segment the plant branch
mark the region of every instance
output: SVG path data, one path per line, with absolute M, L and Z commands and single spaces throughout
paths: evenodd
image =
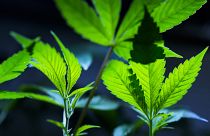
M 94 95 L 96 90 L 97 90 L 100 83 L 101 77 L 104 69 L 107 63 L 113 52 L 113 50 L 114 46 L 111 46 L 106 55 L 99 71 L 95 80 L 94 86 L 89 95 L 88 101 L 87 102 L 85 106 L 82 111 L 82 113 L 81 113 L 78 121 L 74 130 L 75 133 L 76 131 L 81 125 L 83 121 L 87 111 L 89 105 Z

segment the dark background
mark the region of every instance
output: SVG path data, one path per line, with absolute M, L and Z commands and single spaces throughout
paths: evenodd
M 52 45 L 56 45 L 50 33 L 50 30 L 55 31 L 68 47 L 77 55 L 84 53 L 91 53 L 93 57 L 93 63 L 88 71 L 84 71 L 76 87 L 81 87 L 94 80 L 97 72 L 107 49 L 91 43 L 83 39 L 69 28 L 61 17 L 52 0 L 0 0 L 0 62 L 1 62 L 22 48 L 9 35 L 9 31 L 15 31 L 29 37 L 33 38 L 39 35 L 45 41 L 52 43 Z M 6 119 L 0 126 L 0 136 L 11 136 L 15 135 L 20 136 L 55 136 L 62 135 L 61 131 L 54 126 L 46 122 L 46 119 L 62 120 L 62 111 L 60 108 L 44 103 L 26 99 L 25 99 L 17 102 L 17 103 Z M 207 46 L 209 46 L 210 36 L 210 3 L 207 3 L 194 15 L 180 25 L 169 31 L 163 34 L 167 46 L 176 52 L 184 56 L 184 58 L 189 58 L 202 50 Z M 189 93 L 176 105 L 181 105 L 197 113 L 201 116 L 209 120 L 210 120 L 210 84 L 209 80 L 210 74 L 210 52 L 208 52 L 203 62 L 203 67 L 197 80 L 197 81 L 189 91 Z M 101 125 L 103 129 L 94 130 L 89 133 L 92 135 L 100 135 L 107 136 L 111 135 L 112 127 L 122 122 L 131 122 L 136 120 L 136 113 L 127 108 L 123 107 L 118 112 L 97 112 L 89 111 L 86 122 L 90 121 L 94 124 Z M 210 124 L 194 120 L 181 120 L 179 123 L 171 124 L 171 126 L 175 127 L 175 130 L 163 130 L 157 135 L 162 136 L 167 135 L 174 136 L 210 136 Z M 0 86 L 0 90 L 18 90 L 22 84 L 35 84 L 49 86 L 53 86 L 40 72 L 34 69 L 28 69 L 25 73 L 15 80 L 5 83 Z M 168 59 L 167 64 L 168 72 L 179 63 L 184 61 L 184 59 Z M 97 92 L 99 92 L 114 99 L 104 88 L 102 84 Z M 129 0 L 123 0 L 123 16 L 129 5 Z M 71 125 L 75 123 L 79 114 L 79 110 L 77 110 L 73 118 Z M 146 128 L 144 126 L 141 130 L 141 135 L 146 135 L 145 132 Z M 123 117 L 121 119 L 117 118 L 119 114 Z M 106 115 L 102 117 L 103 113 Z M 6 104 L 8 101 L 4 101 Z

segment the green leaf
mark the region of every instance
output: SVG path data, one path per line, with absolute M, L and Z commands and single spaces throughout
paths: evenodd
M 160 3 L 162 4 L 153 10 L 152 16 L 159 27 L 160 28 L 160 32 L 164 32 L 172 28 L 177 25 L 179 25 L 183 21 L 187 19 L 192 15 L 199 9 L 208 1 L 206 0 L 167 0 L 162 3 Z
M 117 45 L 114 49 L 115 54 L 116 54 L 120 57 L 121 57 L 126 60 L 129 60 L 131 57 L 130 53 L 132 49 L 133 51 L 133 46 L 131 42 L 125 41 L 126 42 L 122 42 Z M 164 41 L 159 41 L 161 42 L 155 44 L 159 47 L 161 47 L 164 51 L 165 57 L 169 58 L 170 57 L 179 58 L 183 58 L 182 56 L 169 49 L 169 48 L 164 46 Z
M 40 40 L 40 37 L 36 37 L 35 39 L 30 39 L 26 37 L 22 36 L 22 35 L 12 31 L 11 33 L 10 31 L 10 35 L 21 45 L 23 49 L 25 49 L 31 46 L 32 45 L 36 42 Z
M 62 106 L 64 105 L 63 103 L 63 99 L 61 95 L 60 96 L 59 91 L 52 89 L 48 87 L 46 87 L 35 85 L 24 85 L 22 86 L 21 86 L 20 90 L 23 92 L 35 92 L 35 93 L 39 91 L 42 93 L 46 94 L 48 96 L 52 99 L 57 103 Z
M 153 21 L 148 17 L 148 12 L 145 16 L 147 16 L 148 18 L 146 19 L 143 20 L 144 22 L 141 31 L 140 29 L 141 33 L 136 36 L 136 41 L 134 44 L 135 47 L 133 49 L 133 45 L 131 41 L 126 41 L 124 40 L 129 40 L 133 38 L 138 32 L 138 28 L 139 28 L 142 22 L 142 20 L 144 18 L 144 4 L 142 0 L 134 0 L 131 5 L 128 12 L 127 13 L 123 20 L 116 37 L 116 46 L 114 49 L 115 54 L 122 58 L 126 60 L 128 60 L 131 58 L 130 51 L 135 49 L 142 44 L 143 44 L 142 48 L 136 51 L 137 52 L 139 52 L 136 54 L 146 54 L 146 55 L 151 54 L 147 60 L 144 57 L 144 55 L 140 55 L 136 58 L 142 58 L 144 61 L 149 61 L 150 58 L 154 58 L 159 56 L 159 58 L 163 58 L 162 54 L 165 54 L 165 57 L 174 57 L 181 58 L 181 56 L 170 50 L 166 47 L 164 47 L 164 43 L 159 33 L 159 28 L 157 28 L 156 24 L 153 23 L 153 27 L 152 28 L 151 26 Z M 147 1 L 148 6 L 152 9 L 153 8 L 158 5 L 158 3 L 164 0 L 159 0 L 155 1 Z M 146 42 L 142 41 L 146 39 L 148 43 L 150 40 L 150 44 L 155 44 L 155 46 L 150 46 L 146 45 Z M 138 43 L 138 39 L 140 39 L 141 43 Z M 157 53 L 161 51 L 161 47 L 162 49 L 161 53 Z M 146 50 L 148 51 L 145 53 L 143 52 Z M 146 32 L 147 36 L 144 36 Z
M 46 121 L 62 129 L 65 129 L 64 124 L 63 126 L 62 122 L 60 122 L 53 120 L 50 119 Z
M 124 124 L 119 126 L 114 129 L 113 136 L 128 136 L 132 134 L 137 130 L 143 125 L 143 122 L 141 121 L 137 121 L 132 124 Z
M 126 14 L 120 26 L 116 36 L 116 42 L 119 43 L 126 40 L 133 38 L 136 33 L 137 35 L 138 29 L 144 16 L 144 8 L 143 1 L 141 0 L 133 0 L 133 1 L 130 6 L 129 9 Z M 112 0 L 114 1 L 116 0 Z
M 33 93 L 17 92 L 4 91 L 0 91 L 0 100 L 7 100 L 11 99 L 9 100 L 18 99 L 27 98 L 41 101 L 49 103 L 57 106 L 61 106 L 60 104 L 55 101 L 51 98 L 47 96 Z
M 80 136 L 85 134 L 87 134 L 83 132 L 89 129 L 96 128 L 100 128 L 100 126 L 90 125 L 84 125 L 82 126 L 78 129 L 77 130 L 75 134 L 75 136 Z
M 72 27 L 76 32 L 85 38 L 93 42 L 97 43 L 101 45 L 108 46 L 112 43 L 111 42 L 101 21 L 94 10 L 89 6 L 85 0 L 55 0 L 55 2 L 62 15 L 66 21 L 68 25 Z
M 159 41 L 161 42 L 157 43 L 157 46 L 162 47 L 164 51 L 165 57 L 170 58 L 170 57 L 179 58 L 184 58 L 182 56 L 169 49 L 169 48 L 164 46 L 164 41 Z
M 117 45 L 114 49 L 114 53 L 118 56 L 126 60 L 129 60 L 131 58 L 130 51 L 133 49 L 132 42 L 126 41 L 125 42 L 121 42 L 117 44 Z
M 165 60 L 161 59 L 163 60 L 157 60 L 153 63 L 151 63 L 147 65 L 142 64 L 133 62 L 131 60 L 130 65 L 133 71 L 136 75 L 139 80 L 141 85 L 144 92 L 145 99 L 148 109 L 153 109 L 154 106 L 158 97 L 160 89 L 161 89 L 163 80 L 164 80 L 165 66 Z
M 153 134 L 155 134 L 155 132 L 166 126 L 167 126 L 167 119 L 171 117 L 172 115 L 172 113 L 159 113 L 154 119 L 153 117 L 153 122 L 152 126 L 153 124 L 152 128 L 153 126 L 152 132 L 153 130 Z
M 71 98 L 69 97 L 73 97 L 72 101 L 71 99 L 71 103 L 73 110 L 75 107 L 77 102 L 84 94 L 85 93 L 90 90 L 93 89 L 92 85 L 94 84 L 92 83 L 91 83 L 86 86 L 82 88 L 77 89 L 71 93 L 68 97 Z
M 107 98 L 100 96 L 95 96 L 91 101 L 88 108 L 94 110 L 106 111 L 115 110 L 119 108 L 119 104 Z M 88 100 L 88 98 L 85 98 L 81 99 L 77 102 L 76 107 L 77 108 L 84 108 Z
M 48 45 L 49 44 L 45 44 L 42 42 L 37 42 L 34 48 L 33 53 L 33 59 L 35 60 L 30 63 L 34 66 L 47 76 L 56 87 L 58 89 L 62 96 L 66 95 L 66 82 L 65 78 L 66 72 L 66 64 L 65 64 L 63 59 L 59 53 L 53 48 Z
M 120 99 L 126 102 L 140 110 L 143 111 L 144 106 L 142 105 L 143 99 L 139 100 L 141 98 L 142 98 L 143 93 L 141 90 L 141 88 L 136 88 L 132 85 L 131 84 L 133 83 L 129 77 L 130 76 L 131 76 L 130 72 L 128 70 L 129 68 L 130 67 L 122 62 L 116 60 L 112 60 L 107 66 L 105 69 L 103 73 L 102 78 L 107 89 L 111 91 L 111 93 Z M 135 86 L 136 85 L 135 83 L 137 82 L 134 82 Z
M 172 73 L 170 73 L 168 78 L 165 81 L 160 92 L 159 101 L 159 109 L 164 108 L 171 106 L 175 104 L 185 95 L 192 85 L 198 75 L 199 72 L 201 68 L 200 68 L 202 64 L 202 60 L 208 48 L 206 48 L 200 53 L 196 56 L 191 58 L 190 60 L 186 60 L 184 63 L 179 65 L 178 68 L 175 68 Z
M 60 47 L 64 57 L 64 59 L 67 65 L 67 93 L 69 94 L 72 88 L 76 83 L 81 74 L 81 72 L 82 70 L 78 60 L 74 55 L 74 54 L 69 51 L 64 45 L 55 33 L 51 32 L 53 36 L 57 42 Z
M 132 43 L 131 41 L 126 41 L 132 39 L 138 31 L 138 29 L 141 24 L 141 20 L 142 20 L 144 16 L 144 12 L 143 1 L 139 0 L 133 0 L 122 22 L 116 35 L 116 40 L 115 38 L 116 45 L 114 49 L 114 53 L 120 57 L 121 57 L 126 60 L 131 59 L 130 52 L 133 48 Z
M 156 59 L 161 59 L 165 58 L 165 56 L 163 48 L 158 46 L 158 42 L 159 44 L 162 40 L 162 38 L 160 34 L 159 33 L 159 29 L 153 21 L 153 20 L 150 16 L 147 10 L 145 10 L 145 16 L 142 22 L 141 28 L 140 26 L 138 32 L 133 41 L 133 50 L 131 50 L 131 60 L 135 62 L 139 62 L 143 64 L 147 64 L 153 62 L 155 62 Z
M 114 40 L 115 35 L 115 31 L 119 20 L 121 8 L 121 0 L 92 0 L 94 5 L 96 9 L 100 19 L 102 23 L 103 24 L 107 34 L 110 40 Z
M 136 116 L 144 122 L 144 123 L 149 124 L 149 120 L 148 115 L 139 110 L 135 108 L 132 109 L 135 111 L 140 115 Z
M 195 113 L 191 111 L 184 109 L 163 109 L 165 110 L 161 110 L 160 113 L 169 113 L 173 114 L 169 117 L 171 118 L 168 118 L 166 122 L 169 123 L 176 122 L 182 119 L 183 118 L 194 119 L 199 120 L 204 122 L 208 122 L 209 121 L 201 117 Z
M 153 10 L 158 7 L 161 3 L 165 1 L 166 0 L 145 0 L 145 5 L 146 5 L 149 12 L 150 13 L 152 13 Z
M 21 51 L 15 54 L 6 60 L 1 64 L 0 65 L 0 83 L 2 83 L 15 78 L 17 77 L 26 69 L 28 64 L 30 60 L 30 56 L 29 53 L 24 50 L 22 51 Z
M 95 83 L 93 82 L 91 83 L 86 86 L 82 88 L 81 88 L 74 90 L 71 94 L 70 93 L 68 97 L 71 97 L 77 94 L 83 93 L 81 94 L 83 94 L 88 91 L 94 88 L 93 87 L 92 85 Z

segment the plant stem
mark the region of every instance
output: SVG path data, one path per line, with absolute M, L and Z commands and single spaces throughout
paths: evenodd
M 85 106 L 82 111 L 82 113 L 81 113 L 78 121 L 74 130 L 74 132 L 78 129 L 83 121 L 87 111 L 89 105 L 95 93 L 95 92 L 98 88 L 101 78 L 103 71 L 107 63 L 113 52 L 113 50 L 114 46 L 111 46 L 106 55 L 99 71 L 95 80 L 94 86 L 89 95 L 88 101 L 87 102 Z
M 153 127 L 152 129 L 153 124 L 152 119 L 150 119 L 149 126 L 149 136 L 154 136 L 153 133 L 153 129 L 152 131 Z
M 70 120 L 69 111 L 69 107 L 68 103 L 69 103 L 68 99 L 64 98 L 63 101 L 64 99 L 64 107 L 63 120 L 63 124 L 65 128 L 63 131 L 63 136 L 69 136 L 68 129 L 69 131 L 69 118 Z

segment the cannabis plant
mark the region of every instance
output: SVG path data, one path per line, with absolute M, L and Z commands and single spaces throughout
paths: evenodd
M 123 2 L 124 1 L 118 0 L 91 0 L 92 7 L 84 0 L 55 0 L 56 5 L 69 26 L 75 30 L 75 32 L 82 36 L 84 38 L 92 42 L 109 48 L 109 50 L 104 58 L 104 60 L 96 78 L 94 86 L 90 94 L 89 99 L 83 111 L 77 124 L 77 128 L 81 125 L 87 110 L 88 106 L 96 91 L 98 87 L 104 68 L 113 52 L 118 56 L 126 61 L 131 60 L 135 62 L 139 62 L 146 64 L 153 62 L 157 59 L 164 59 L 165 57 L 169 57 L 182 58 L 182 56 L 174 52 L 165 46 L 164 40 L 162 39 L 161 34 L 162 33 L 173 28 L 174 26 L 179 25 L 183 21 L 187 19 L 205 4 L 208 0 L 132 0 L 128 10 L 125 15 L 126 16 L 121 17 L 120 14 Z
M 207 48 L 197 55 L 181 64 L 170 73 L 168 78 L 164 78 L 166 58 L 170 57 L 177 58 L 182 58 L 182 56 L 167 48 L 161 35 L 187 19 L 205 4 L 208 0 L 132 0 L 125 15 L 120 17 L 123 0 L 90 0 L 91 4 L 84 0 L 55 0 L 56 5 L 69 26 L 84 38 L 92 42 L 109 48 L 100 69 L 94 82 L 82 88 L 74 90 L 73 88 L 81 74 L 82 69 L 77 58 L 68 50 L 57 36 L 52 32 L 53 37 L 57 41 L 62 53 L 60 53 L 48 43 L 41 41 L 40 37 L 29 39 L 13 32 L 12 35 L 23 47 L 23 51 L 11 57 L 0 65 L 0 83 L 10 80 L 20 75 L 28 66 L 36 68 L 46 75 L 56 88 L 50 90 L 45 88 L 37 87 L 44 91 L 47 95 L 40 94 L 32 92 L 22 92 L 0 91 L 0 99 L 9 99 L 30 98 L 50 103 L 63 108 L 63 122 L 48 120 L 50 122 L 61 128 L 64 136 L 72 135 L 76 136 L 85 134 L 84 131 L 90 128 L 96 128 L 99 126 L 87 125 L 80 127 L 84 118 L 88 108 L 92 108 L 91 104 L 95 99 L 94 95 L 100 83 L 101 77 L 108 89 L 116 96 L 131 105 L 139 114 L 139 118 L 149 126 L 149 130 L 150 136 L 154 135 L 157 130 L 167 126 L 168 123 L 176 121 L 183 117 L 195 118 L 206 121 L 193 113 L 189 116 L 184 115 L 184 113 L 191 113 L 185 110 L 172 110 L 168 108 L 177 103 L 185 95 L 197 76 L 200 69 L 202 60 L 207 50 Z M 74 130 L 69 127 L 70 119 L 76 107 L 84 108 Z M 113 53 L 125 61 L 123 62 L 116 60 L 108 61 Z M 82 100 L 79 100 L 88 90 L 91 90 L 89 97 Z M 143 124 L 138 122 L 128 127 L 133 128 L 137 128 Z M 114 103 L 108 103 L 109 109 L 113 108 Z M 101 105 L 105 104 L 100 97 Z M 115 109 L 119 106 L 114 106 Z
M 15 99 L 27 97 L 34 99 L 43 101 L 57 105 L 63 107 L 64 111 L 63 118 L 63 122 L 60 122 L 52 120 L 48 120 L 49 122 L 54 124 L 59 127 L 63 130 L 63 135 L 66 136 L 72 135 L 70 133 L 74 134 L 69 127 L 69 121 L 74 111 L 77 102 L 84 93 L 92 89 L 92 83 L 82 88 L 77 89 L 75 90 L 71 90 L 80 76 L 82 70 L 80 65 L 74 54 L 69 51 L 63 44 L 57 36 L 52 32 L 52 34 L 60 47 L 62 52 L 62 56 L 53 48 L 48 44 L 43 42 L 36 38 L 34 44 L 32 56 L 30 57 L 29 53 L 25 50 L 15 55 L 9 59 L 2 63 L 1 68 L 0 66 L 2 75 L 1 78 L 1 82 L 9 80 L 18 76 L 22 72 L 23 72 L 29 63 L 29 60 L 31 65 L 39 70 L 47 76 L 57 89 L 57 90 L 52 91 L 62 97 L 63 101 L 59 102 L 54 100 L 50 97 L 34 93 L 1 91 L 0 95 L 0 99 Z M 78 128 L 74 135 L 77 136 L 84 134 L 84 131 L 91 128 L 98 128 L 98 126 L 90 125 L 83 125 L 82 127 Z M 16 36 L 16 39 L 19 39 L 19 42 L 24 43 L 28 43 L 28 44 L 23 44 L 25 48 L 29 47 L 29 44 L 32 44 L 32 42 L 26 42 L 27 40 L 15 33 L 13 33 L 13 36 Z
M 75 84 L 80 76 L 81 72 L 81 67 L 78 61 L 75 57 L 63 44 L 57 36 L 53 33 L 52 33 L 54 37 L 61 49 L 63 57 L 53 48 L 49 46 L 49 44 L 44 43 L 40 41 L 36 43 L 34 48 L 33 51 L 33 56 L 32 54 L 33 61 L 31 61 L 31 64 L 38 69 L 48 77 L 58 90 L 58 93 L 62 96 L 63 100 L 64 108 L 64 112 L 63 123 L 61 123 L 56 121 L 48 120 L 52 123 L 63 129 L 64 136 L 68 136 L 71 131 L 71 129 L 69 129 L 69 121 L 74 111 L 76 103 L 81 96 L 87 91 L 91 89 L 92 89 L 92 84 L 90 84 L 83 88 L 78 89 L 73 91 L 72 89 Z M 75 134 L 75 136 L 81 135 L 82 132 L 87 129 L 95 127 L 99 127 L 97 126 L 96 126 L 87 125 L 80 127 Z

